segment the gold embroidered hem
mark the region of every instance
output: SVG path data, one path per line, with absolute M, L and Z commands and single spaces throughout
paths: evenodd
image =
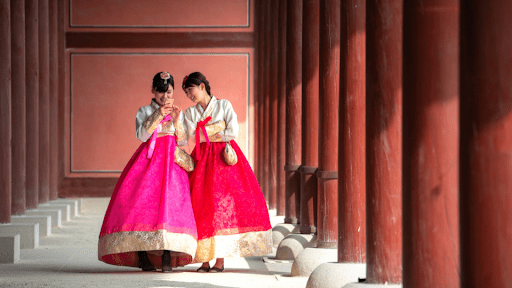
M 194 260 L 195 263 L 200 263 L 209 261 L 216 258 L 235 257 L 239 257 L 260 256 L 272 253 L 272 231 L 271 229 L 267 231 L 262 231 L 250 232 L 233 235 L 219 235 L 204 239 L 198 241 L 197 251 Z
M 181 142 L 185 140 L 187 140 L 187 136 L 185 130 L 185 129 L 182 122 L 180 121 L 176 121 L 175 127 L 176 139 L 177 142 Z
M 205 126 L 205 129 L 209 137 L 218 133 L 224 130 L 226 126 L 225 124 L 225 120 L 220 122 L 208 125 Z
M 216 123 L 206 126 L 205 127 L 205 128 L 207 132 L 209 142 L 225 142 L 223 139 L 222 135 L 218 133 L 224 131 L 225 127 L 225 123 L 224 121 Z M 202 134 L 201 135 L 200 143 L 204 143 L 207 142 L 205 138 L 204 140 Z M 194 134 L 192 137 L 192 141 L 194 142 L 196 141 L 195 136 Z
M 193 160 L 192 156 L 191 156 L 183 150 L 177 146 L 175 147 L 174 158 L 174 162 L 186 171 L 188 172 L 192 172 L 194 170 L 195 164 L 194 160 Z
M 155 110 L 142 124 L 148 133 L 152 134 L 158 126 L 163 119 L 164 117 L 160 114 L 159 110 Z
M 103 256 L 128 252 L 139 251 L 170 250 L 178 253 L 172 253 L 175 255 L 186 257 L 184 254 L 195 255 L 197 246 L 197 241 L 193 236 L 185 234 L 168 232 L 167 230 L 157 230 L 155 231 L 136 231 L 118 232 L 105 235 L 99 239 L 98 250 L 98 260 L 103 261 Z
M 221 135 L 219 134 L 214 134 L 216 135 L 209 136 L 209 141 L 212 142 L 224 142 Z M 205 141 L 199 141 L 202 143 L 207 142 Z
M 225 142 L 222 137 L 222 136 L 219 133 L 209 136 L 209 142 Z M 204 139 L 201 139 L 200 142 L 201 143 L 205 143 L 208 142 Z M 193 139 L 194 143 L 195 141 L 195 136 Z
M 174 133 L 160 132 L 161 133 L 157 133 L 157 138 L 160 137 L 170 136 L 174 136 Z

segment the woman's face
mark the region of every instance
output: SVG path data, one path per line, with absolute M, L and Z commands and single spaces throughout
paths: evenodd
M 201 88 L 203 87 L 194 85 L 189 87 L 184 90 L 188 98 L 195 103 L 198 103 L 204 96 L 204 94 Z
M 161 106 L 163 106 L 164 105 L 166 100 L 169 99 L 173 98 L 173 87 L 169 85 L 169 89 L 165 92 L 159 92 L 154 88 L 153 87 L 152 92 L 154 95 L 155 101 Z

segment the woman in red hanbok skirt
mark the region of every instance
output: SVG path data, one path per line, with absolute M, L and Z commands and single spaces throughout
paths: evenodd
M 198 244 L 194 262 L 204 263 L 197 271 L 202 272 L 222 272 L 224 268 L 224 257 L 242 257 L 264 255 L 272 252 L 271 224 L 265 200 L 262 191 L 250 166 L 244 155 L 234 140 L 238 135 L 238 128 L 237 117 L 230 102 L 224 99 L 220 100 L 210 94 L 210 86 L 204 75 L 196 71 L 185 78 L 182 86 L 188 98 L 198 104 L 187 109 L 184 113 L 180 113 L 177 129 L 184 132 L 178 134 L 178 138 L 194 137 L 196 142 L 195 148 L 192 154 L 196 161 L 194 171 L 190 173 L 191 198 L 198 232 Z M 217 258 L 215 265 L 211 269 L 208 261 Z
M 98 249 L 99 260 L 109 264 L 125 266 L 140 267 L 144 271 L 153 271 L 161 267 L 163 272 L 172 272 L 172 267 L 180 266 L 191 262 L 196 253 L 197 243 L 197 231 L 191 203 L 188 173 L 174 162 L 180 163 L 184 168 L 190 168 L 175 159 L 175 120 L 180 112 L 179 108 L 173 105 L 173 97 L 174 82 L 172 76 L 165 71 L 154 75 L 152 92 L 155 96 L 149 105 L 140 108 L 136 117 L 136 137 L 143 142 L 134 154 L 124 169 L 117 183 L 105 215 L 99 238 Z

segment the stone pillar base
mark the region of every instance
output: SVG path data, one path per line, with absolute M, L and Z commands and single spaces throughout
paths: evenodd
M 20 216 L 11 216 L 11 223 L 38 223 L 39 225 L 39 235 L 43 237 L 49 236 L 51 233 L 51 228 L 52 224 L 51 220 L 51 216 L 47 215 L 31 216 L 27 216 L 24 215 Z
M 307 283 L 306 288 L 339 288 L 350 283 L 357 282 L 361 278 L 366 278 L 366 263 L 323 263 L 312 272 Z
M 67 222 L 71 220 L 71 212 L 70 205 L 66 204 L 54 204 L 44 203 L 46 204 L 42 204 L 38 205 L 37 209 L 40 210 L 54 210 L 56 209 L 61 210 L 62 221 Z
M 32 210 L 27 210 L 25 211 L 25 215 L 35 216 L 42 215 L 47 215 L 51 216 L 51 219 L 52 227 L 60 227 L 62 226 L 61 221 L 61 210 L 40 210 L 34 209 Z
M 13 236 L 19 234 L 20 236 L 20 249 L 33 249 L 39 246 L 39 223 L 20 223 L 18 224 L 0 224 L 0 236 Z
M 294 224 L 282 223 L 275 225 L 272 229 L 272 235 L 273 243 L 274 247 L 278 247 L 282 240 L 287 236 L 292 233 L 298 233 L 299 228 L 298 224 Z
M 276 255 L 276 259 L 281 260 L 294 260 L 305 248 L 316 247 L 316 239 L 317 239 L 316 235 L 310 234 L 289 234 L 282 240 L 277 249 Z
M 71 215 L 72 217 L 79 216 L 79 213 L 81 213 L 81 200 L 80 198 L 76 199 L 71 199 L 61 198 L 59 199 L 53 200 L 48 202 L 48 204 L 66 204 L 70 205 Z
M 0 263 L 5 264 L 11 264 L 17 262 L 20 258 L 20 234 L 16 234 L 11 236 L 0 236 Z
M 319 266 L 324 263 L 333 262 L 337 262 L 338 254 L 337 249 L 308 248 L 306 248 L 296 257 L 292 266 L 291 273 L 292 276 L 302 276 L 306 277 L 310 276 L 313 271 Z

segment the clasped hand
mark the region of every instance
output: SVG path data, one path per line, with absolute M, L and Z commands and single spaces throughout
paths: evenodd
M 159 108 L 159 110 L 160 114 L 164 117 L 168 115 L 170 115 L 171 116 L 173 121 L 176 121 L 178 118 L 181 112 L 181 110 L 178 106 L 174 105 L 173 104 L 173 99 L 167 99 L 169 100 L 165 101 L 164 105 Z M 167 122 L 165 123 L 161 123 L 165 125 Z

